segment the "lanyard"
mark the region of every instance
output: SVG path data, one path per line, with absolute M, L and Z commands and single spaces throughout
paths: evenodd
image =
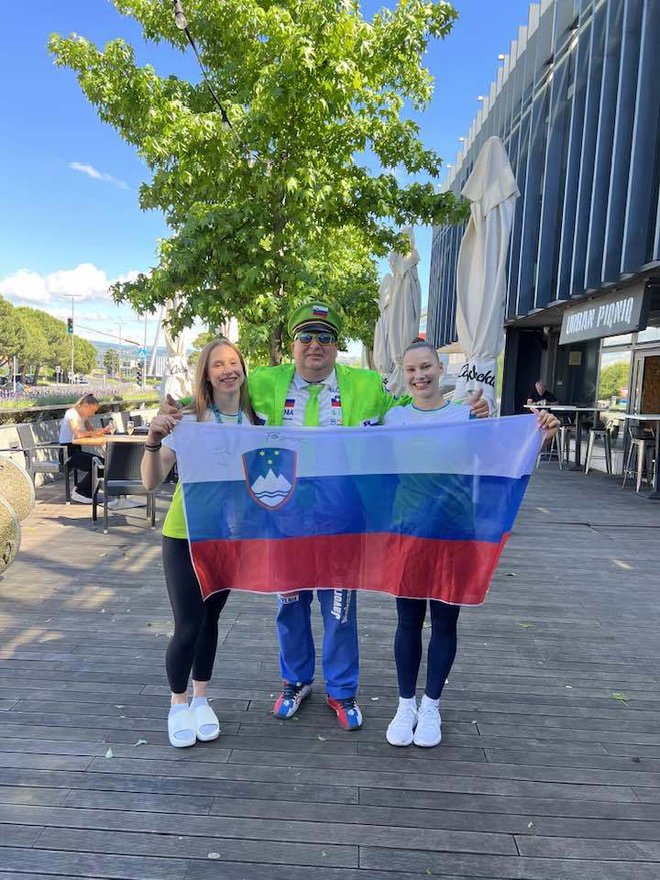
M 216 422 L 220 424 L 224 423 L 223 415 L 214 401 L 212 401 L 209 407 L 213 414 Z M 235 424 L 241 425 L 243 420 L 243 412 L 240 408 L 237 414 L 237 418 Z M 223 414 L 226 416 L 229 414 Z

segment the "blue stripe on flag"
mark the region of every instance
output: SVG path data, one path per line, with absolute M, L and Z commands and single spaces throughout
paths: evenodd
M 252 498 L 244 481 L 191 483 L 184 486 L 189 537 L 192 541 L 218 539 L 228 540 L 293 538 L 324 535 L 392 532 L 421 538 L 497 542 L 510 531 L 530 477 L 512 478 L 489 476 L 426 474 L 395 475 L 369 475 L 305 478 L 297 480 L 291 499 L 277 510 L 266 510 Z

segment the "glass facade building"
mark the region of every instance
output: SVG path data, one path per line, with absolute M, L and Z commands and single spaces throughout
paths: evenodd
M 607 376 L 606 391 L 612 391 L 612 363 L 626 362 L 629 372 L 609 396 L 617 407 L 641 406 L 643 400 L 660 402 L 660 0 L 547 0 L 530 6 L 528 23 L 520 28 L 473 123 L 445 186 L 459 194 L 486 139 L 496 134 L 504 143 L 520 190 L 509 249 L 505 327 L 506 337 L 501 412 L 519 412 L 535 379 L 542 376 L 564 403 L 589 403 L 601 398 L 602 373 Z M 646 305 L 644 328 L 621 336 L 598 336 L 575 343 L 559 342 L 564 312 L 584 302 L 627 291 L 643 293 Z M 440 347 L 456 341 L 456 264 L 463 228 L 447 226 L 434 228 L 428 306 L 427 339 Z

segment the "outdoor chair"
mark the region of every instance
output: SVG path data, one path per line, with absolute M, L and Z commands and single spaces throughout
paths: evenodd
M 565 417 L 561 421 L 558 433 L 558 444 L 562 451 L 563 460 L 568 461 L 570 458 L 570 446 L 571 440 L 574 435 L 576 436 L 576 423 L 570 419 Z
M 610 421 L 603 427 L 598 422 L 595 427 L 589 429 L 589 433 L 585 463 L 585 476 L 589 472 L 594 452 L 596 440 L 603 440 L 603 455 L 598 457 L 604 458 L 607 474 L 612 474 L 613 469 L 612 464 L 612 449 L 611 442 L 612 422 Z
M 155 492 L 150 492 L 143 487 L 140 470 L 144 449 L 142 443 L 109 442 L 106 447 L 104 465 L 99 467 L 95 462 L 93 469 L 92 519 L 96 523 L 99 500 L 98 495 L 99 491 L 103 491 L 103 533 L 108 534 L 109 516 L 108 502 L 112 499 L 127 494 L 146 496 L 146 517 L 151 519 L 151 529 L 155 528 Z
M 558 431 L 553 437 L 549 445 L 541 449 L 536 461 L 536 468 L 538 468 L 542 460 L 551 461 L 556 457 L 560 470 L 563 470 L 564 456 L 564 448 Z
M 640 491 L 643 478 L 650 485 L 652 481 L 654 446 L 655 442 L 654 433 L 638 425 L 631 425 L 628 427 L 630 444 L 626 461 L 623 471 L 623 480 L 621 488 L 624 489 L 629 476 L 636 476 L 636 492 Z M 634 464 L 631 468 L 633 456 L 636 458 Z
M 34 484 L 37 474 L 63 474 L 67 476 L 66 462 L 67 458 L 67 451 L 66 446 L 59 443 L 52 436 L 48 436 L 52 431 L 52 427 L 46 427 L 47 423 L 36 423 L 32 425 L 18 425 L 16 429 L 20 440 L 20 450 L 25 456 L 25 467 Z M 70 486 L 65 478 L 65 498 L 70 501 Z

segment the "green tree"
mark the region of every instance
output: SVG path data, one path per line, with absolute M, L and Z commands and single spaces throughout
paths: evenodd
M 120 357 L 119 352 L 115 349 L 107 349 L 103 358 L 103 364 L 108 375 L 114 377 L 119 373 L 120 367 Z
M 94 367 L 96 363 L 96 348 L 91 342 L 76 335 L 74 337 L 74 369 L 76 373 L 89 373 Z
M 607 399 L 613 396 L 620 397 L 620 389 L 625 388 L 628 382 L 629 368 L 629 363 L 626 361 L 618 361 L 609 365 L 601 370 L 598 395 L 599 399 Z
M 20 363 L 21 375 L 23 380 L 27 371 L 33 372 L 35 384 L 37 384 L 42 367 L 48 360 L 50 355 L 49 341 L 45 329 L 46 323 L 43 318 L 47 315 L 43 311 L 25 307 L 21 307 L 16 310 L 25 329 L 25 341 L 20 350 Z
M 220 335 L 219 331 L 210 329 L 197 335 L 192 343 L 193 350 L 188 358 L 190 364 L 192 365 L 196 364 L 202 349 L 213 339 Z
M 22 350 L 26 343 L 27 330 L 24 323 L 21 319 L 17 309 L 0 296 L 0 367 L 8 365 L 11 373 L 13 369 L 11 362 L 13 357 L 19 357 Z
M 451 193 L 438 194 L 433 183 L 441 167 L 439 157 L 421 143 L 418 126 L 403 110 L 425 108 L 432 95 L 432 79 L 422 60 L 431 39 L 448 34 L 456 12 L 443 0 L 403 0 L 366 21 L 356 0 L 185 0 L 186 13 L 214 88 L 226 109 L 225 122 L 205 84 L 158 76 L 151 66 L 137 67 L 132 48 L 121 40 L 110 41 L 102 52 L 85 38 L 52 36 L 49 43 L 57 64 L 75 70 L 84 93 L 105 121 L 136 149 L 153 174 L 140 190 L 141 208 L 162 210 L 173 234 L 160 242 L 158 265 L 132 283 L 116 285 L 114 296 L 151 312 L 178 293 L 182 305 L 173 319 L 174 329 L 190 325 L 196 316 L 217 327 L 232 315 L 238 315 L 243 345 L 278 362 L 285 346 L 285 317 L 293 301 L 317 294 L 331 299 L 347 316 L 347 334 L 369 342 L 377 313 L 377 259 L 404 242 L 398 230 L 405 224 L 450 222 L 463 214 Z M 165 41 L 184 52 L 187 38 L 175 26 L 169 1 L 113 0 L 119 11 L 137 19 L 148 42 Z M 413 183 L 400 184 L 396 169 L 413 176 Z
M 60 366 L 64 370 L 70 361 L 70 348 L 71 344 L 70 339 L 66 331 L 66 323 L 38 309 L 40 318 L 42 329 L 46 336 L 48 344 L 48 354 L 44 364 L 51 369 Z

